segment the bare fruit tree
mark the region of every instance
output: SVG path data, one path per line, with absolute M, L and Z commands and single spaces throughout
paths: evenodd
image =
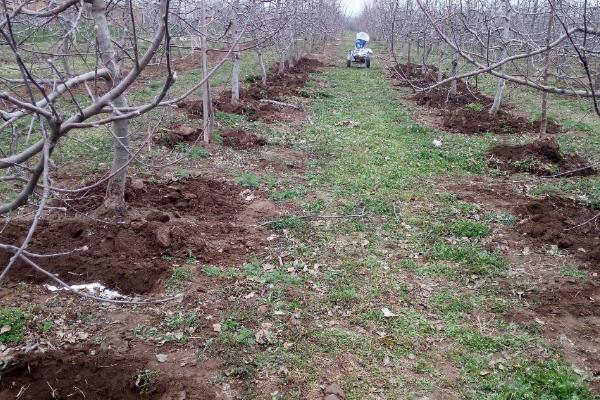
M 284 42 L 289 44 L 284 65 L 291 65 L 316 44 L 322 44 L 334 37 L 342 25 L 337 0 L 316 0 L 305 2 L 294 0 L 236 0 L 229 2 L 202 0 L 160 0 L 151 2 L 91 0 L 9 0 L 2 2 L 3 13 L 0 19 L 0 53 L 3 63 L 0 79 L 0 170 L 0 190 L 3 194 L 0 215 L 6 225 L 17 219 L 28 222 L 27 235 L 17 243 L 0 244 L 0 250 L 13 255 L 0 273 L 0 282 L 19 260 L 29 267 L 68 288 L 67 284 L 40 266 L 35 259 L 63 256 L 88 249 L 57 249 L 56 254 L 39 254 L 28 251 L 28 247 L 42 218 L 52 218 L 54 211 L 69 212 L 69 205 L 65 200 L 84 198 L 89 193 L 103 191 L 101 205 L 85 216 L 91 220 L 115 224 L 129 212 L 125 197 L 128 169 L 138 164 L 155 171 L 159 166 L 147 164 L 143 156 L 158 134 L 159 127 L 172 109 L 191 96 L 201 94 L 203 120 L 201 140 L 211 142 L 215 121 L 215 111 L 211 95 L 211 79 L 228 61 L 232 60 L 232 103 L 239 101 L 241 81 L 241 54 L 255 51 L 258 55 L 257 72 L 261 74 L 263 84 L 267 85 L 268 69 L 263 54 L 277 52 Z M 82 157 L 79 162 L 88 162 L 101 151 L 93 141 L 104 138 L 112 143 L 111 164 L 101 176 L 91 176 L 83 186 L 70 184 L 73 173 L 67 161 L 73 149 Z M 195 83 L 178 85 L 178 75 L 191 69 L 202 73 Z
M 376 37 L 388 44 L 397 43 L 393 48 L 397 53 L 404 47 L 408 62 L 412 61 L 414 52 L 422 55 L 420 62 L 425 69 L 432 46 L 437 54 L 440 71 L 446 69 L 447 73 L 439 75 L 437 83 L 416 89 L 420 91 L 433 89 L 461 80 L 474 79 L 485 74 L 496 79 L 495 97 L 489 112 L 495 115 L 501 107 L 506 81 L 540 91 L 542 98 L 540 107 L 541 121 L 540 136 L 544 136 L 547 123 L 548 94 L 570 95 L 591 98 L 595 104 L 600 64 L 597 54 L 600 49 L 600 32 L 596 27 L 600 19 L 597 2 L 577 2 L 525 0 L 496 2 L 486 1 L 379 0 L 375 0 L 364 11 L 368 27 Z M 426 31 L 428 25 L 431 29 L 414 47 L 415 36 Z M 452 63 L 445 62 L 444 55 L 450 53 L 456 56 Z

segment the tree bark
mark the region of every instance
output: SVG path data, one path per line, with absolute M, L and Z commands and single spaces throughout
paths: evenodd
M 261 81 L 263 86 L 267 86 L 267 71 L 262 52 L 260 48 L 261 47 L 257 47 L 255 51 L 256 51 L 259 63 L 261 70 Z
M 452 62 L 452 67 L 451 74 L 454 78 L 456 75 L 458 70 L 458 66 L 459 56 L 458 52 L 454 52 Z M 457 92 L 457 80 L 453 80 L 451 83 L 451 87 L 450 94 L 452 96 L 456 96 Z
M 596 68 L 595 79 L 594 86 L 594 90 L 598 92 L 599 90 L 600 92 L 600 60 L 598 60 Z
M 127 165 L 130 156 L 128 151 L 129 139 L 129 122 L 126 118 L 112 123 L 113 143 L 113 160 L 111 173 L 113 176 L 108 182 L 104 206 L 106 209 L 119 212 L 124 212 L 126 207 L 124 198 L 127 173 Z M 117 85 L 122 79 L 122 73 L 113 47 L 106 15 L 106 6 L 104 0 L 92 0 L 92 15 L 96 32 L 96 37 L 100 55 L 102 62 L 109 71 L 109 81 L 108 83 L 111 87 Z M 126 96 L 122 94 L 113 101 L 114 106 L 118 108 L 126 108 L 128 104 Z
M 548 121 L 547 111 L 548 109 L 548 93 L 544 91 L 541 96 L 541 112 L 540 121 L 539 138 L 541 139 L 545 137 L 547 129 Z M 548 85 L 549 77 L 550 63 L 551 59 L 550 55 L 550 51 L 546 51 L 544 58 L 543 85 Z M 553 27 L 554 15 L 554 9 L 552 8 L 549 18 L 547 27 L 546 36 L 546 47 L 551 41 L 552 31 Z
M 508 42 L 510 38 L 510 32 L 511 10 L 510 0 L 504 0 L 504 14 L 505 24 L 503 28 L 503 33 L 502 37 L 503 43 L 503 47 L 501 52 L 500 59 L 506 58 L 508 53 Z M 490 110 L 491 114 L 495 115 L 500 109 L 503 97 L 503 93 L 506 85 L 506 81 L 502 78 L 498 78 L 497 81 L 496 91 L 495 95 L 494 102 Z M 506 69 L 506 64 L 504 64 L 500 67 L 501 69 L 501 73 L 505 73 Z
M 232 54 L 233 59 L 232 72 L 231 81 L 232 79 L 232 90 L 231 103 L 235 106 L 239 104 L 240 92 L 239 94 L 240 86 L 240 51 L 239 40 L 235 45 Z M 239 6 L 239 0 L 233 2 L 233 24 L 232 31 L 234 40 L 238 35 L 237 11 Z
M 213 141 L 214 119 L 209 79 L 202 85 L 203 93 L 202 105 L 203 107 L 203 139 L 205 143 L 209 143 Z M 208 34 L 208 25 L 206 5 L 206 0 L 201 0 L 201 40 L 202 62 L 202 79 L 208 75 L 208 42 L 207 38 Z

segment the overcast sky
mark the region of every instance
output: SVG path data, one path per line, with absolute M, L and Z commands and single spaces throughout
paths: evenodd
M 371 1 L 369 0 L 343 0 L 343 4 L 345 5 L 346 9 L 346 13 L 349 15 L 356 15 L 362 8 L 363 4 L 364 4 Z

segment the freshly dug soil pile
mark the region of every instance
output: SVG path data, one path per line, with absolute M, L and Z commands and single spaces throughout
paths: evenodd
M 160 145 L 170 148 L 174 148 L 178 143 L 196 143 L 199 139 L 202 134 L 203 130 L 199 128 L 193 128 L 186 125 L 182 125 L 178 124 L 170 127 L 162 131 L 160 135 L 154 141 Z
M 239 197 L 239 193 L 244 189 L 236 185 L 226 182 L 198 177 L 159 183 L 148 182 L 141 179 L 127 180 L 125 200 L 129 206 L 136 208 L 148 207 L 162 211 L 177 211 L 181 213 L 191 213 L 195 215 L 208 216 L 227 219 L 242 209 L 245 205 Z M 82 198 L 68 201 L 69 206 L 78 212 L 84 213 L 92 211 L 100 207 L 105 193 L 106 185 L 101 185 L 93 189 Z M 85 185 L 93 184 L 89 182 Z
M 157 244 L 153 228 L 158 229 L 158 226 L 139 226 L 133 227 L 129 224 L 121 226 L 96 223 L 86 219 L 66 218 L 50 221 L 42 220 L 29 247 L 30 251 L 43 254 L 49 254 L 73 250 L 88 246 L 88 251 L 76 251 L 65 256 L 46 258 L 37 260 L 39 265 L 69 283 L 87 283 L 102 282 L 110 288 L 125 294 L 146 293 L 152 289 L 156 282 L 168 272 L 170 266 L 160 258 L 161 249 Z M 8 277 L 11 282 L 31 281 L 38 283 L 48 281 L 47 277 L 36 272 L 26 264 L 19 262 L 10 271 Z M 16 245 L 22 242 L 28 230 L 28 224 L 11 224 L 0 235 L 2 242 Z M 10 257 L 9 253 L 0 252 L 0 262 L 5 266 Z
M 289 108 L 281 108 L 271 104 L 260 102 L 260 100 L 265 99 L 281 101 L 285 102 L 286 97 L 300 96 L 302 89 L 310 78 L 309 74 L 314 72 L 319 68 L 325 65 L 317 60 L 306 58 L 302 58 L 294 67 L 283 74 L 278 74 L 274 72 L 269 75 L 267 86 L 263 86 L 261 82 L 254 83 L 247 88 L 240 90 L 240 104 L 235 106 L 231 104 L 231 90 L 224 90 L 219 97 L 215 100 L 215 108 L 220 111 L 242 115 L 246 115 L 250 121 L 254 121 L 259 120 L 267 122 L 272 122 L 286 120 L 285 114 L 297 111 Z M 197 110 L 191 115 L 198 115 Z
M 576 170 L 590 164 L 580 155 L 574 153 L 564 154 L 561 153 L 558 143 L 552 139 L 545 139 L 522 145 L 499 145 L 492 148 L 489 153 L 489 158 L 490 164 L 497 166 L 500 170 L 516 173 L 521 172 L 528 172 L 540 176 L 544 176 Z M 564 176 L 586 176 L 593 175 L 597 173 L 592 167 L 574 172 Z
M 426 92 L 420 92 L 411 97 L 420 105 L 438 109 L 443 117 L 442 125 L 445 129 L 456 132 L 468 134 L 476 134 L 490 132 L 497 134 L 504 134 L 519 133 L 530 130 L 530 123 L 524 118 L 515 116 L 501 109 L 496 115 L 491 115 L 488 111 L 494 100 L 461 80 L 457 84 L 457 92 L 455 96 L 450 96 L 450 85 L 445 85 Z
M 516 208 L 516 212 L 522 219 L 517 228 L 519 233 L 540 243 L 556 245 L 561 249 L 567 250 L 579 259 L 592 263 L 595 268 L 600 268 L 600 211 L 585 207 L 571 200 L 555 197 L 549 197 L 539 200 L 533 200 L 526 204 Z
M 436 66 L 431 65 L 427 65 L 426 72 L 424 73 L 422 65 L 411 63 L 407 63 L 403 64 L 397 64 L 395 67 L 391 68 L 392 73 L 400 80 L 400 86 L 409 86 L 413 85 L 420 86 L 426 86 L 437 82 L 439 70 Z
M 251 254 L 261 254 L 265 249 L 267 232 L 249 227 L 257 222 L 258 217 L 252 209 L 254 203 L 248 203 L 240 194 L 244 188 L 229 183 L 200 178 L 181 181 L 173 181 L 162 184 L 153 184 L 138 181 L 129 184 L 127 195 L 128 204 L 136 209 L 134 214 L 144 216 L 126 220 L 121 223 L 105 223 L 80 216 L 62 215 L 42 220 L 28 249 L 32 252 L 44 254 L 68 251 L 87 246 L 87 250 L 74 252 L 64 256 L 38 259 L 40 265 L 69 283 L 85 283 L 102 282 L 109 288 L 124 294 L 143 294 L 151 291 L 168 276 L 172 265 L 161 256 L 166 255 L 182 258 L 188 257 L 190 251 L 199 262 L 215 265 L 239 265 L 247 262 Z M 30 281 L 38 283 L 48 281 L 47 277 L 33 271 L 28 265 L 18 262 L 10 272 L 8 278 L 11 282 Z M 0 234 L 0 242 L 17 245 L 21 243 L 26 235 L 29 223 L 11 223 Z M 89 212 L 100 206 L 103 188 L 89 194 L 91 198 L 73 202 L 70 206 L 81 212 Z M 12 254 L 0 251 L 0 263 L 6 264 Z
M 477 134 L 489 132 L 496 134 L 514 134 L 523 132 L 528 130 L 529 122 L 524 118 L 514 116 L 506 112 L 501 110 L 495 115 L 491 115 L 486 109 L 481 111 L 475 111 L 468 109 L 453 109 L 446 112 L 443 121 L 443 126 L 448 130 L 466 134 Z
M 563 127 L 554 121 L 549 119 L 547 125 L 546 130 L 546 134 L 553 135 L 559 134 Z M 530 123 L 530 130 L 534 131 L 535 132 L 539 132 L 541 124 L 541 122 L 539 119 L 535 121 Z
M 524 296 L 532 306 L 535 311 L 542 315 L 572 315 L 578 317 L 600 317 L 600 307 L 598 307 L 598 300 L 600 297 L 600 283 L 592 281 L 582 283 L 577 280 L 572 279 L 546 285 L 539 285 L 533 291 L 524 293 Z
M 574 363 L 594 377 L 600 377 L 600 358 L 596 356 L 600 350 L 600 308 L 597 303 L 600 298 L 600 283 L 596 280 L 590 280 L 566 277 L 546 282 L 540 282 L 533 286 L 531 290 L 525 290 L 522 296 L 525 308 L 521 310 L 514 310 L 510 318 L 514 322 L 525 325 L 530 325 L 533 320 L 544 322 L 543 331 L 544 337 L 559 348 L 563 348 L 567 360 Z M 596 380 L 589 383 L 593 393 L 600 394 L 600 382 Z
M 461 81 L 458 83 L 456 95 L 451 96 L 449 92 L 451 87 L 445 85 L 428 91 L 419 92 L 412 97 L 419 105 L 440 109 L 461 109 L 461 113 L 463 107 L 467 107 L 467 111 L 480 112 L 490 107 L 493 102 L 492 99 Z M 466 106 L 473 106 L 480 109 L 479 111 L 475 110 L 471 110 Z
M 258 148 L 264 146 L 268 144 L 267 140 L 256 135 L 242 130 L 236 130 L 232 131 L 227 131 L 223 133 L 223 144 L 226 146 L 244 150 Z
M 3 370 L 0 382 L 0 399 L 39 400 L 83 399 L 90 400 L 116 400 L 159 399 L 167 389 L 159 374 L 148 381 L 140 377 L 140 373 L 145 370 L 145 362 L 130 356 L 120 357 L 102 350 L 91 356 L 87 350 L 59 350 L 41 354 L 28 355 Z
M 177 108 L 184 110 L 189 117 L 193 119 L 198 119 L 202 118 L 203 112 L 203 106 L 201 100 L 196 100 L 189 98 L 178 103 L 177 104 Z

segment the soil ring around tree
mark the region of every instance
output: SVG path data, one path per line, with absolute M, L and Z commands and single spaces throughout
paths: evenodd
M 221 397 L 220 389 L 206 383 L 205 375 L 209 375 L 215 371 L 203 371 L 202 368 L 211 368 L 210 363 L 202 363 L 193 368 L 185 368 L 196 374 L 197 380 L 183 375 L 179 364 L 157 363 L 150 354 L 137 352 L 133 355 L 129 352 L 121 355 L 113 351 L 86 347 L 71 347 L 42 353 L 17 354 L 3 369 L 0 384 L 0 399 L 39 400 L 70 399 L 103 400 L 151 400 L 183 398 L 197 400 L 215 400 Z
M 257 194 L 244 194 L 247 190 L 235 184 L 198 177 L 183 180 L 158 183 L 132 181 L 128 184 L 127 199 L 131 209 L 127 217 L 107 223 L 82 216 L 99 207 L 104 188 L 100 187 L 88 194 L 90 198 L 72 202 L 68 205 L 79 212 L 41 220 L 38 229 L 28 248 L 32 253 L 51 254 L 57 247 L 68 251 L 87 247 L 85 251 L 74 251 L 66 255 L 39 259 L 38 264 L 70 284 L 103 283 L 110 289 L 125 295 L 150 293 L 161 287 L 172 269 L 171 257 L 183 259 L 191 257 L 203 264 L 228 266 L 245 264 L 253 256 L 263 253 L 267 245 L 268 229 L 254 227 L 259 221 L 268 217 L 275 210 Z M 47 277 L 36 272 L 22 262 L 17 262 L 7 277 L 10 282 L 50 283 Z M 19 245 L 26 235 L 29 227 L 29 223 L 16 221 L 10 223 L 0 234 L 2 243 Z M 6 264 L 11 256 L 9 252 L 0 252 L 0 263 Z
M 542 332 L 544 338 L 558 348 L 562 349 L 568 361 L 595 377 L 600 376 L 600 359 L 596 356 L 600 351 L 600 321 L 597 303 L 600 298 L 600 221 L 593 218 L 600 215 L 600 211 L 582 205 L 572 200 L 554 197 L 537 199 L 511 191 L 500 185 L 487 185 L 480 182 L 471 182 L 467 185 L 452 186 L 448 189 L 455 192 L 460 200 L 477 204 L 483 211 L 516 215 L 520 220 L 513 226 L 501 226 L 497 241 L 507 248 L 507 255 L 518 268 L 499 281 L 509 297 L 513 297 L 520 306 L 510 308 L 505 315 L 506 320 Z M 569 265 L 577 260 L 586 270 L 581 277 L 567 277 L 560 271 L 558 265 Z M 595 380 L 590 383 L 593 390 L 600 393 L 600 381 Z
M 560 150 L 558 143 L 553 139 L 544 139 L 521 145 L 511 145 L 503 144 L 495 146 L 488 152 L 488 159 L 491 166 L 494 166 L 503 171 L 507 171 L 511 173 L 527 172 L 540 176 L 550 176 L 556 174 L 566 174 L 563 176 L 585 176 L 596 175 L 598 172 L 591 167 L 584 168 L 591 164 L 581 156 L 575 153 L 571 153 L 563 154 Z

